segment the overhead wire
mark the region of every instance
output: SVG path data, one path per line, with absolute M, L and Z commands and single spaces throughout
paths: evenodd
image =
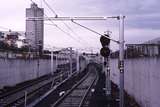
M 75 24 L 80 26 L 92 32 L 101 36 L 103 36 L 117 43 L 119 43 L 119 41 L 113 39 L 98 32 L 96 32 L 96 31 L 89 28 L 78 23 L 72 20 L 73 24 L 74 22 Z
M 79 40 L 78 38 L 79 42 L 81 40 L 85 42 L 86 43 L 88 44 L 86 45 L 90 45 L 79 36 L 78 35 L 75 31 L 73 31 L 71 27 L 67 24 L 65 22 L 61 21 L 69 30 L 79 38 L 81 39 Z M 43 0 L 46 5 L 55 15 L 55 17 L 58 17 L 58 15 L 53 8 L 53 7 L 50 6 L 46 1 L 47 0 Z
M 59 30 L 67 35 L 74 40 L 76 40 L 81 46 L 82 44 L 69 33 L 65 31 L 56 24 L 50 19 L 48 20 L 53 24 L 48 24 L 46 25 L 50 25 L 54 26 L 59 29 Z M 45 3 L 48 7 L 49 5 L 49 8 L 53 10 L 51 11 L 54 12 L 55 16 L 56 15 L 53 9 L 51 8 L 48 3 L 46 2 Z M 36 3 L 32 0 L 29 0 L 33 3 Z M 45 13 L 44 15 L 47 17 L 48 17 Z M 44 1 L 46 0 L 42 0 Z
M 81 41 L 79 41 L 83 39 L 82 38 L 81 39 L 77 39 L 75 38 L 69 33 L 65 31 L 56 24 L 50 19 L 48 20 L 53 24 L 49 24 L 45 23 L 45 24 L 54 26 L 60 30 L 62 32 L 69 36 L 73 39 L 77 41 L 79 44 L 83 45 L 85 44 L 81 44 Z M 44 0 L 43 0 L 47 7 L 55 14 L 55 17 L 58 17 L 58 13 L 57 15 L 56 13 L 50 5 Z M 72 30 L 72 28 L 62 21 L 65 26 L 71 31 L 73 31 L 71 32 L 77 35 L 77 34 Z M 36 3 L 32 0 L 29 0 L 33 3 Z M 88 44 L 86 41 L 84 42 Z M 46 16 L 48 17 L 47 14 Z M 83 40 L 83 41 L 84 41 L 85 40 Z M 41 1 L 42 1 L 42 0 L 41 0 Z M 78 36 L 77 36 L 77 37 L 78 37 Z M 80 38 L 80 37 L 79 37 L 79 38 Z
M 83 45 L 80 43 L 81 42 L 76 39 L 69 33 L 65 31 L 56 24 L 51 19 L 48 20 L 53 24 L 47 24 L 47 25 L 52 25 L 59 29 L 61 32 L 65 33 L 66 35 L 68 35 L 69 37 L 72 38 L 73 40 L 76 40 L 80 45 Z M 45 14 L 46 17 L 49 17 Z M 46 23 L 45 24 L 46 24 Z
M 69 33 L 65 31 L 61 28 L 57 26 L 58 28 L 59 29 L 63 32 L 69 36 L 73 39 L 79 42 L 82 42 L 78 39 L 77 39 Z M 57 15 L 56 13 L 48 3 L 44 0 L 43 0 L 46 5 L 55 15 L 55 17 L 58 17 L 58 13 Z M 67 24 L 62 21 L 65 26 L 73 32 L 73 31 Z M 49 21 L 52 21 L 50 22 L 54 23 L 50 18 Z M 79 43 L 82 45 L 84 44 Z M 48 16 L 47 15 L 47 17 L 48 17 Z
M 87 45 L 91 45 L 90 44 L 79 36 L 78 35 L 73 29 L 72 31 L 72 29 L 69 25 L 62 21 L 61 21 L 69 30 L 79 38 L 80 38 L 80 40 L 84 41 Z M 50 9 L 55 15 L 55 17 L 58 17 L 58 15 L 54 9 L 53 11 L 53 8 L 45 1 L 47 0 L 43 0 L 48 7 L 49 9 L 50 7 Z M 101 35 L 101 34 L 91 29 L 87 29 L 99 35 Z M 70 22 L 73 22 L 74 24 L 78 24 L 75 22 L 75 23 L 72 21 Z
M 47 0 L 43 0 L 43 1 L 46 5 L 55 15 L 56 18 L 58 16 L 51 6 L 45 1 Z
M 64 24 L 69 30 L 70 28 L 70 31 L 74 34 L 79 38 L 81 38 L 79 39 L 83 41 L 88 45 L 90 44 L 79 36 L 78 35 L 73 29 L 72 31 L 72 28 L 65 23 Z M 62 22 L 63 22 L 63 21 L 62 20 Z

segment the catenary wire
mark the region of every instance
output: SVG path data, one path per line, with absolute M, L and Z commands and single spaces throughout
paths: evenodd
M 73 29 L 72 31 L 72 29 L 69 25 L 62 21 L 61 21 L 69 30 L 79 38 L 80 38 L 79 42 L 80 40 L 84 42 L 88 45 L 89 45 L 89 43 L 85 41 L 79 36 L 78 35 Z M 52 7 L 48 4 L 46 0 L 43 0 L 46 5 L 55 15 L 55 17 L 58 17 L 58 15 Z

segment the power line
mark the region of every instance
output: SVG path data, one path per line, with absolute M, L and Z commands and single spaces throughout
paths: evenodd
M 64 33 L 71 37 L 73 39 L 77 41 L 71 34 L 65 31 L 56 25 L 55 24 L 52 20 L 49 19 L 49 20 L 53 25 L 54 23 L 55 28 L 56 27 Z M 43 0 L 44 2 L 47 6 L 55 15 L 56 18 L 58 15 L 56 13 L 48 3 L 44 0 Z M 71 29 L 67 24 L 62 21 L 65 26 L 69 29 Z M 79 39 L 78 42 L 80 42 Z M 47 14 L 46 16 L 48 17 Z
M 53 24 L 49 24 L 47 25 L 51 25 L 56 27 L 61 31 L 70 37 L 74 40 L 76 40 L 80 45 L 84 45 L 80 43 L 80 41 L 75 38 L 69 33 L 65 31 L 56 24 L 51 20 L 49 18 L 49 21 Z M 44 15 L 47 17 L 48 17 L 46 14 Z
M 63 30 L 63 29 L 58 26 L 54 24 L 48 24 L 44 23 L 47 25 L 55 26 L 57 28 L 62 32 L 67 35 L 71 38 L 76 41 L 81 45 L 84 45 L 82 44 L 71 35 L 67 32 Z
M 70 37 L 74 40 L 75 40 L 81 45 L 83 45 L 78 41 L 80 40 L 76 40 L 73 36 L 67 32 L 65 31 L 56 24 L 50 19 L 48 20 L 53 24 L 47 24 L 50 25 L 54 26 L 64 33 Z M 45 4 L 46 4 L 49 9 L 51 9 L 52 12 L 56 15 L 55 11 L 53 10 L 45 0 L 43 0 Z M 34 2 L 31 0 L 29 0 L 33 3 L 36 3 Z M 48 17 L 45 13 L 44 15 L 47 17 Z
M 77 35 L 78 38 L 79 37 L 80 38 L 79 42 L 81 40 L 85 42 L 85 44 L 86 42 L 88 46 L 88 43 L 85 41 L 79 36 L 76 34 L 78 33 L 75 33 L 69 25 L 62 21 L 61 21 L 70 31 L 76 35 Z M 43 0 L 44 2 L 47 6 L 55 15 L 55 17 L 58 17 L 58 14 L 54 11 L 56 10 L 52 10 L 54 9 L 45 1 L 47 0 Z
M 74 22 L 75 24 L 80 26 L 92 32 L 101 36 L 103 36 L 117 43 L 119 43 L 119 41 L 113 39 L 102 34 L 100 34 L 100 33 L 93 30 L 87 27 L 76 22 L 72 20 L 73 24 Z
M 82 27 L 88 30 L 101 36 L 103 35 L 87 27 L 83 26 L 80 24 L 72 20 L 73 23 Z
M 51 6 L 44 0 L 43 1 L 47 6 L 55 15 L 56 18 L 58 15 L 56 13 L 52 8 L 53 7 L 49 7 Z
M 65 31 L 56 24 L 50 19 L 48 20 L 53 24 L 48 24 L 46 25 L 51 25 L 56 27 L 61 31 L 70 37 L 74 40 L 76 40 L 79 44 L 83 45 L 85 44 L 81 44 L 81 41 L 79 41 L 83 39 L 79 39 L 78 39 L 73 36 L 69 33 Z M 55 14 L 55 17 L 59 17 L 58 16 L 56 13 L 48 3 L 44 0 L 43 1 L 48 8 Z M 72 29 L 72 28 L 62 21 L 61 22 L 71 31 L 73 31 L 71 32 L 77 35 Z M 31 0 L 29 0 L 33 3 L 36 3 L 34 2 Z M 44 15 L 47 17 L 48 17 L 46 14 Z M 79 36 L 79 38 L 80 38 L 80 37 Z M 85 40 L 83 40 L 83 41 L 84 41 Z M 87 42 L 87 44 L 88 44 L 88 43 Z
M 88 45 L 89 45 L 87 41 L 84 40 L 79 36 L 78 35 L 75 31 L 71 30 L 73 29 L 65 23 L 64 24 L 69 30 L 70 28 L 70 30 L 73 34 L 77 35 L 78 38 L 81 38 L 79 39 L 83 41 Z
M 54 26 L 56 27 L 64 33 L 69 36 L 73 39 L 77 41 L 78 43 L 82 45 L 84 44 L 81 44 L 81 43 L 80 39 L 78 39 L 73 36 L 69 33 L 65 31 L 57 25 L 50 19 L 49 20 L 53 25 Z M 65 26 L 69 29 L 73 31 L 67 24 L 62 21 Z M 44 3 L 48 4 L 46 5 L 50 7 L 49 10 L 51 8 L 48 3 L 44 0 L 42 0 L 46 2 Z M 52 8 L 52 12 L 57 16 L 57 14 L 55 12 L 55 10 L 54 12 Z M 48 17 L 46 14 L 44 15 L 47 17 Z M 50 23 L 50 25 L 51 25 L 51 24 Z

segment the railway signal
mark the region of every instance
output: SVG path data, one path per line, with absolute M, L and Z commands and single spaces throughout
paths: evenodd
M 110 54 L 110 49 L 107 47 L 102 47 L 100 51 L 100 54 L 104 57 L 108 57 Z
M 110 44 L 110 42 L 109 35 L 107 34 L 103 34 L 105 35 L 100 37 L 100 41 L 103 47 Z M 107 37 L 108 37 L 108 38 L 107 39 Z
M 100 51 L 100 53 L 104 58 L 103 71 L 105 74 L 106 80 L 105 85 L 106 83 L 105 87 L 105 91 L 107 99 L 108 102 L 110 102 L 106 105 L 109 106 L 110 106 L 111 98 L 111 87 L 110 72 L 109 62 L 110 48 L 109 49 L 110 42 L 109 31 L 107 31 L 108 33 L 103 35 L 103 36 L 100 37 L 100 41 L 102 45 L 102 47 Z
M 119 22 L 119 39 L 118 41 L 114 39 L 110 38 L 108 38 L 119 45 L 119 58 L 120 70 L 119 68 L 120 72 L 120 85 L 119 83 L 120 87 L 120 101 L 119 105 L 120 107 L 124 107 L 124 90 L 123 92 L 124 88 L 124 41 L 125 43 L 124 38 L 124 22 L 125 16 L 121 15 L 117 16 L 113 16 L 99 17 L 76 17 L 78 16 L 74 17 L 37 17 L 39 18 L 35 17 L 27 17 L 26 20 L 47 20 L 51 21 L 49 20 L 60 21 L 71 21 L 76 24 L 94 33 L 102 36 L 103 35 L 99 33 L 82 25 L 73 21 L 78 20 L 91 20 L 95 21 L 100 20 L 117 19 Z
M 100 51 L 100 54 L 104 57 L 108 57 L 110 55 L 110 51 L 109 46 L 110 42 L 109 35 L 107 34 L 103 34 L 105 35 L 100 37 L 100 41 L 102 45 L 102 47 Z M 107 39 L 107 37 L 108 37 L 108 38 Z

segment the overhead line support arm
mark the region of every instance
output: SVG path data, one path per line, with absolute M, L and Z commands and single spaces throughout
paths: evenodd
M 101 36 L 103 36 L 109 39 L 114 42 L 118 43 L 119 45 L 119 41 L 113 39 L 109 37 L 99 33 L 89 28 L 78 23 L 72 20 L 71 20 L 73 23 L 78 25 L 88 30 Z
M 118 19 L 119 21 L 120 17 L 118 16 L 111 16 L 97 17 L 61 17 L 55 16 L 57 17 L 27 17 L 26 21 L 27 20 L 31 20 L 29 21 L 36 20 L 47 20 L 52 21 L 50 20 L 57 21 L 71 21 L 76 24 L 93 32 L 99 35 L 104 36 L 109 39 L 113 41 L 114 42 L 118 43 L 119 45 L 119 41 L 115 40 L 110 38 L 95 31 L 80 24 L 76 22 L 73 21 L 77 20 L 81 20 L 85 21 L 86 19 L 86 21 L 91 20 L 98 20 L 96 21 L 101 20 L 106 20 L 110 18 L 114 19 Z
M 78 20 L 106 20 L 110 18 L 119 19 L 119 16 L 113 17 L 60 17 L 56 16 L 58 17 L 27 17 L 26 21 L 27 20 L 52 20 L 59 21 L 63 21 L 66 20 L 64 21 Z

